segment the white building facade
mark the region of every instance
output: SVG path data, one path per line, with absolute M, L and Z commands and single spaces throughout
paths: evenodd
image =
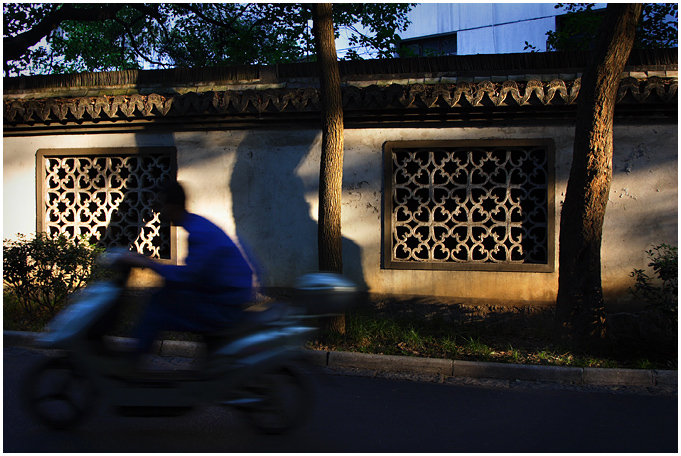
M 401 34 L 405 45 L 414 45 L 420 43 L 434 51 L 449 55 L 496 54 L 527 52 L 526 43 L 533 46 L 533 50 L 540 52 L 546 51 L 547 32 L 556 30 L 556 18 L 566 13 L 564 8 L 555 8 L 556 3 L 420 3 L 407 15 L 411 23 L 406 31 Z M 606 4 L 597 4 L 595 8 L 603 8 Z

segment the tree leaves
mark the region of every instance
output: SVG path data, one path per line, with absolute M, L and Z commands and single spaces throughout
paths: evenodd
M 595 3 L 558 3 L 555 8 L 565 8 L 566 14 L 562 18 L 560 27 L 555 31 L 547 32 L 547 50 L 591 50 L 596 40 L 598 31 L 603 20 L 604 9 L 594 9 Z M 635 49 L 669 48 L 678 46 L 678 3 L 645 3 L 643 7 L 642 17 L 638 25 L 634 45 Z
M 5 60 L 5 75 L 38 74 L 118 70 L 139 68 L 196 67 L 224 65 L 283 63 L 314 60 L 310 4 L 231 3 L 127 4 L 7 4 L 3 5 L 5 47 L 12 44 L 16 53 Z M 344 3 L 334 5 L 334 23 L 337 35 L 341 29 L 349 30 L 351 50 L 346 58 L 365 56 L 390 57 L 399 37 L 398 32 L 405 30 L 408 22 L 405 15 L 415 4 L 363 4 Z M 30 35 L 32 40 L 19 40 Z

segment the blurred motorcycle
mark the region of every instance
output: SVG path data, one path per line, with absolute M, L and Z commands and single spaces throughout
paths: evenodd
M 356 296 L 356 287 L 340 275 L 322 273 L 305 275 L 297 281 L 297 296 L 293 303 L 272 303 L 264 310 L 243 312 L 244 318 L 237 326 L 221 332 L 205 333 L 206 353 L 200 369 L 179 370 L 132 371 L 128 354 L 113 344 L 107 335 L 120 313 L 130 269 L 121 266 L 117 260 L 123 252 L 106 253 L 107 268 L 116 272 L 114 279 L 89 285 L 48 326 L 48 330 L 36 341 L 39 348 L 57 350 L 58 356 L 47 358 L 31 372 L 24 384 L 24 395 L 28 408 L 41 423 L 53 429 L 67 429 L 79 425 L 93 410 L 98 400 L 103 400 L 124 416 L 178 416 L 203 405 L 214 404 L 231 407 L 241 411 L 254 427 L 264 433 L 287 433 L 306 421 L 311 411 L 313 396 L 310 381 L 297 364 L 303 352 L 300 346 L 318 330 L 313 322 L 322 315 L 337 314 L 352 304 Z

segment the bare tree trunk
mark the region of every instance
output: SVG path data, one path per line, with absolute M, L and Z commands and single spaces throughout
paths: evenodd
M 332 4 L 314 4 L 312 8 L 314 29 L 320 75 L 320 96 L 322 119 L 322 145 L 320 171 L 318 227 L 318 253 L 320 270 L 339 273 L 343 270 L 342 259 L 341 208 L 343 164 L 344 132 L 341 87 L 335 42 L 332 8 Z M 345 334 L 345 319 L 343 315 L 327 322 L 326 329 Z
M 560 224 L 559 287 L 557 299 L 556 318 L 558 336 L 565 342 L 572 342 L 576 347 L 584 343 L 597 341 L 604 336 L 604 324 L 603 297 L 601 281 L 601 255 L 602 229 L 612 176 L 613 134 L 613 119 L 616 96 L 622 72 L 633 45 L 636 26 L 642 10 L 642 4 L 608 4 L 606 15 L 593 56 L 582 78 L 579 99 L 572 164 Z

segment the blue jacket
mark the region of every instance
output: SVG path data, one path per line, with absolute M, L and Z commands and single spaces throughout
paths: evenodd
M 184 265 L 156 264 L 154 270 L 162 276 L 173 285 L 199 292 L 210 293 L 221 293 L 235 291 L 249 291 L 252 286 L 252 272 L 251 268 L 236 245 L 225 232 L 213 223 L 198 215 L 188 213 L 181 225 L 188 233 L 188 252 Z

